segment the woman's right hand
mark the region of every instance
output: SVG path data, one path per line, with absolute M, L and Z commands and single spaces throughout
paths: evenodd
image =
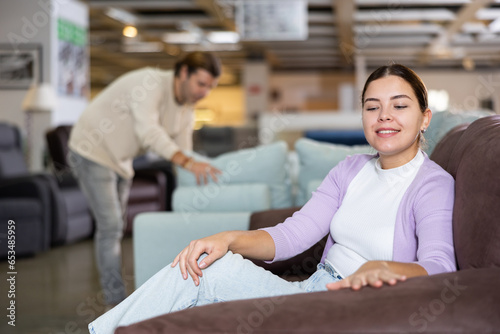
M 170 267 L 175 267 L 178 263 L 184 280 L 188 278 L 188 272 L 197 287 L 199 284 L 199 277 L 203 277 L 202 269 L 205 269 L 218 259 L 225 255 L 229 251 L 230 237 L 230 232 L 223 232 L 201 239 L 191 241 L 189 245 L 180 252 L 175 258 Z M 198 264 L 198 260 L 203 253 L 209 254 Z

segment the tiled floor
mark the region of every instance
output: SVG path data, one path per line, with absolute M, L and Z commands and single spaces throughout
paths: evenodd
M 8 325 L 7 308 L 11 299 L 6 295 L 10 288 L 7 281 L 7 275 L 8 269 L 6 261 L 0 262 L 1 297 L 0 333 L 5 334 L 15 333 L 24 334 L 81 334 L 88 333 L 87 324 L 97 316 L 102 314 L 103 307 L 99 285 L 97 271 L 95 266 L 92 240 L 86 240 L 75 244 L 57 247 L 47 252 L 39 254 L 34 257 L 16 259 L 16 272 L 15 298 L 16 312 L 15 327 Z M 134 281 L 133 276 L 132 239 L 127 237 L 123 242 L 124 277 L 129 293 L 133 290 Z

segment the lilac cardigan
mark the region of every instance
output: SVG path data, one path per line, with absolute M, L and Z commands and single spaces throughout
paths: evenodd
M 454 179 L 438 165 L 432 161 L 425 154 L 425 159 L 416 176 L 404 195 L 398 209 L 394 234 L 393 261 L 411 263 L 417 263 L 423 267 L 429 275 L 456 270 L 452 230 L 452 213 L 454 201 Z M 275 244 L 275 257 L 273 261 L 285 260 L 303 252 L 312 246 L 330 232 L 330 225 L 332 218 L 341 204 L 344 196 L 350 183 L 367 161 L 375 157 L 374 155 L 354 155 L 345 159 L 332 169 L 305 205 L 282 223 L 270 228 L 263 229 L 271 235 Z M 330 234 L 321 261 L 324 262 L 327 252 L 335 242 Z

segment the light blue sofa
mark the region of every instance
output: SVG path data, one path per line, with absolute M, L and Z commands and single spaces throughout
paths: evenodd
M 327 174 L 335 165 L 349 155 L 361 153 L 375 153 L 370 146 L 348 146 L 317 142 L 311 139 L 301 138 L 295 143 L 295 151 L 288 152 L 286 143 L 279 142 L 223 154 L 211 159 L 196 155 L 196 159 L 208 161 L 223 171 L 218 183 L 211 182 L 207 185 L 198 186 L 194 177 L 183 169 L 177 169 L 178 184 L 173 194 L 172 204 L 173 212 L 144 213 L 137 216 L 134 223 L 134 247 L 135 284 L 137 288 L 161 268 L 170 263 L 179 252 L 192 240 L 226 230 L 248 230 L 250 215 L 254 212 L 280 208 L 299 207 L 305 203 Z M 426 153 L 430 155 L 438 141 L 451 129 L 459 124 L 471 122 L 477 118 L 492 114 L 485 111 L 476 111 L 463 114 L 455 114 L 447 112 L 435 113 L 430 126 L 425 136 L 427 142 Z
M 171 262 L 178 253 L 192 240 L 226 230 L 247 230 L 252 212 L 283 208 L 298 207 L 303 205 L 331 168 L 348 155 L 371 152 L 371 146 L 350 146 L 322 143 L 309 139 L 303 138 L 297 141 L 295 151 L 289 153 L 285 142 L 277 142 L 270 144 L 223 154 L 212 159 L 196 155 L 196 159 L 208 161 L 222 171 L 218 183 L 210 182 L 206 185 L 198 186 L 193 175 L 182 169 L 177 170 L 178 184 L 173 194 L 172 203 L 172 212 L 143 213 L 137 216 L 134 223 L 134 247 L 135 285 L 139 286 L 160 269 Z

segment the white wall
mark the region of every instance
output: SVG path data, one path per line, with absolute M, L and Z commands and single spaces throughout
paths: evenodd
M 490 71 L 479 70 L 470 72 L 463 70 L 424 70 L 416 69 L 417 73 L 423 80 L 428 90 L 446 90 L 449 94 L 449 106 L 454 111 L 480 109 L 480 101 L 490 97 L 494 100 L 495 113 L 500 114 L 500 70 Z M 307 109 L 307 100 L 314 96 L 323 97 L 323 101 L 333 100 L 335 105 L 340 99 L 338 87 L 344 84 L 354 84 L 354 78 L 352 74 L 328 72 L 324 73 L 317 72 L 291 73 L 284 73 L 280 72 L 271 74 L 270 79 L 270 89 L 280 89 L 281 95 L 280 101 L 271 103 L 271 109 L 285 111 L 290 109 L 302 111 Z M 355 97 L 356 106 L 359 107 L 359 97 Z M 340 110 L 341 102 L 335 110 Z M 370 69 L 367 74 L 371 73 Z
M 0 43 L 11 45 L 13 49 L 19 44 L 25 44 L 19 42 L 35 43 L 39 43 L 45 46 L 50 45 L 50 24 L 49 15 L 34 1 L 20 1 L 0 0 Z M 24 114 L 20 107 L 27 90 L 4 90 L 0 89 L 0 99 L 2 107 L 0 109 L 0 120 L 11 122 L 24 129 L 25 119 Z M 43 61 L 42 66 L 44 79 L 48 78 L 50 74 L 49 67 L 49 60 L 47 46 L 43 51 Z M 35 20 L 32 19 L 35 15 Z M 36 21 L 37 25 L 33 22 Z
M 279 99 L 270 102 L 270 110 L 278 110 L 282 112 L 290 111 L 321 110 L 339 110 L 344 103 L 341 103 L 342 98 L 339 94 L 341 85 L 350 85 L 354 84 L 354 74 L 349 73 L 321 72 L 306 72 L 300 73 L 282 72 L 272 73 L 269 79 L 270 81 L 269 88 L 279 92 Z M 352 95 L 347 98 L 352 99 Z
M 88 27 L 88 10 L 86 5 L 78 1 L 72 0 L 38 0 L 22 1 L 0 0 L 0 44 L 11 46 L 13 50 L 20 45 L 31 44 L 42 44 L 42 81 L 51 83 L 55 88 L 57 84 L 58 59 L 57 18 L 62 17 L 69 19 L 84 27 Z M 42 159 L 45 148 L 45 132 L 52 127 L 65 123 L 73 123 L 79 116 L 87 104 L 87 99 L 62 96 L 58 96 L 58 105 L 50 114 L 36 115 L 31 119 L 31 154 L 29 158 L 30 170 L 39 171 L 43 169 Z M 8 90 L 0 88 L 0 121 L 6 121 L 14 124 L 21 128 L 24 136 L 26 136 L 26 116 L 21 106 L 28 89 Z
M 421 70 L 417 72 L 425 83 L 428 90 L 434 89 L 437 90 L 446 90 L 449 94 L 449 103 L 451 111 L 475 110 L 480 108 L 480 101 L 488 98 L 492 98 L 494 103 L 495 112 L 500 115 L 500 70 L 494 71 L 476 71 L 468 72 L 464 70 L 450 71 L 423 71 Z

